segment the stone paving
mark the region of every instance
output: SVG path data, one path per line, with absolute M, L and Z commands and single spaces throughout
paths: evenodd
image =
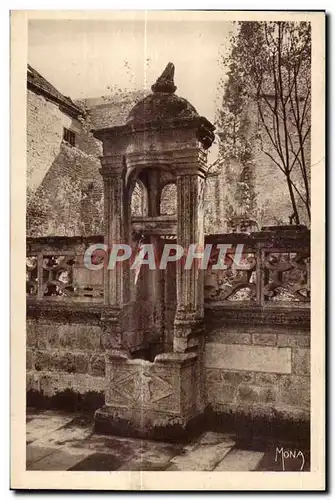
M 187 445 L 95 434 L 92 427 L 92 416 L 63 413 L 59 411 L 40 411 L 27 408 L 27 418 L 26 437 L 27 441 L 26 456 L 26 470 L 45 471 L 146 471 L 164 470 L 171 471 L 284 471 L 309 470 L 309 453 L 305 449 L 299 453 L 284 443 L 279 443 L 262 452 L 250 449 L 240 449 L 236 444 L 236 435 L 207 431 Z

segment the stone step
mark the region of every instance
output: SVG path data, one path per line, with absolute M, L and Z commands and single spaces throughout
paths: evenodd
M 213 470 L 216 465 L 224 458 L 235 445 L 235 442 L 230 435 L 212 432 L 207 432 L 202 436 L 201 436 L 196 445 L 184 454 L 178 455 L 171 460 L 172 464 L 167 470 L 170 471 L 208 471 Z
M 31 444 L 26 447 L 26 464 L 28 468 L 32 463 L 33 463 L 55 452 L 55 448 L 53 447 L 36 446 L 33 444 Z
M 81 462 L 93 453 L 92 452 L 82 451 L 78 454 L 77 449 L 74 453 L 69 449 L 55 449 L 55 451 L 41 459 L 27 465 L 27 470 L 44 471 L 65 471 L 73 467 L 80 462 Z
M 92 427 L 81 427 L 66 425 L 51 432 L 44 434 L 38 439 L 34 441 L 34 446 L 45 447 L 52 447 L 59 448 L 65 445 L 68 446 L 76 446 L 80 445 L 82 441 L 89 437 L 92 433 Z
M 28 444 L 40 439 L 62 427 L 67 424 L 73 420 L 73 416 L 65 415 L 56 415 L 51 412 L 44 412 L 46 413 L 34 416 L 31 420 L 27 422 L 26 427 L 26 440 Z
M 236 449 L 232 449 L 215 468 L 214 471 L 251 471 L 255 470 L 260 463 L 265 453 L 254 451 L 242 450 Z

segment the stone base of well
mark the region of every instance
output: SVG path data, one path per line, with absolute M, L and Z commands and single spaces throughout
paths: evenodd
M 110 353 L 106 362 L 106 384 L 105 405 L 95 412 L 95 431 L 119 435 L 174 441 L 186 441 L 201 431 L 202 411 L 203 406 L 199 400 L 198 382 L 198 356 L 194 353 L 166 353 L 157 355 L 153 363 L 140 359 L 129 359 L 126 355 L 115 353 Z

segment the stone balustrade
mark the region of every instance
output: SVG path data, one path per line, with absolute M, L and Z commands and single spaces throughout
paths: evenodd
M 278 227 L 249 234 L 238 234 L 208 235 L 205 239 L 205 244 L 212 244 L 211 256 L 207 270 L 205 270 L 204 291 L 205 304 L 210 307 L 221 306 L 243 305 L 253 308 L 281 305 L 291 307 L 310 307 L 310 233 L 305 229 L 282 228 Z M 84 252 L 90 245 L 103 242 L 103 236 L 72 238 L 71 237 L 29 238 L 27 245 L 26 276 L 27 301 L 42 300 L 55 300 L 65 302 L 103 302 L 103 270 L 88 270 L 84 264 Z M 220 245 L 229 245 L 224 261 L 226 269 L 215 269 Z M 141 225 L 142 219 L 135 220 L 134 229 Z M 166 216 L 166 225 L 171 224 L 170 218 Z M 167 243 L 171 244 L 175 241 L 170 238 Z

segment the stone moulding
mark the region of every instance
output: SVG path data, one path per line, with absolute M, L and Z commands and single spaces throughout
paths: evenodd
M 219 302 L 205 302 L 205 324 L 217 322 L 217 323 L 231 325 L 231 324 L 264 325 L 268 326 L 275 325 L 284 325 L 290 327 L 298 326 L 306 329 L 310 328 L 310 316 L 311 314 L 309 304 L 298 304 L 283 306 L 282 304 L 278 305 L 260 306 L 248 304 L 240 304 L 238 303 L 230 304 Z
M 95 138 L 101 141 L 111 138 L 119 137 L 129 135 L 136 133 L 151 131 L 156 131 L 179 128 L 195 128 L 199 130 L 199 141 L 205 133 L 209 133 L 213 134 L 215 128 L 205 117 L 197 116 L 199 117 L 185 118 L 174 118 L 167 120 L 160 120 L 156 119 L 155 121 L 143 123 L 129 124 L 107 128 L 90 130 Z
M 290 231 L 281 231 L 279 225 L 277 230 L 261 231 L 246 233 L 209 234 L 205 238 L 205 243 L 211 244 L 224 243 L 233 245 L 238 244 L 242 244 L 249 246 L 259 243 L 261 244 L 262 248 L 268 247 L 271 249 L 276 248 L 285 249 L 287 246 L 291 251 L 304 250 L 310 247 L 310 231 L 306 230 L 300 230 L 296 232 Z
M 72 322 L 98 324 L 100 323 L 101 315 L 103 311 L 103 303 L 99 304 L 94 304 L 85 302 L 81 303 L 77 302 L 46 300 L 45 299 L 38 301 L 34 299 L 27 299 L 27 318 L 32 319 L 50 319 L 56 322 L 65 322 L 69 321 Z
M 26 240 L 26 248 L 27 254 L 31 253 L 36 254 L 40 252 L 44 254 L 50 252 L 58 253 L 69 252 L 74 253 L 84 252 L 88 246 L 104 242 L 104 238 L 103 235 L 93 235 L 91 236 L 71 236 L 73 237 L 63 236 L 28 237 Z
M 257 325 L 269 325 L 273 324 L 286 325 L 298 325 L 304 327 L 309 328 L 310 324 L 310 310 L 309 306 L 298 307 L 297 305 L 293 306 L 267 306 L 263 307 L 250 304 L 228 304 L 220 302 L 214 303 L 209 302 L 205 304 L 205 324 L 213 321 L 217 321 L 221 323 L 234 324 L 237 322 L 244 324 Z M 27 318 L 44 318 L 53 319 L 59 321 L 99 322 L 102 314 L 108 311 L 102 302 L 98 304 L 63 301 L 56 301 L 44 299 L 39 301 L 30 298 L 27 302 Z
M 272 249 L 278 246 L 282 249 L 288 246 L 292 251 L 305 250 L 310 247 L 310 231 L 300 228 L 298 231 L 280 230 L 280 226 L 276 229 L 272 227 L 268 230 L 249 233 L 211 234 L 205 235 L 205 244 L 228 243 L 232 245 L 239 244 L 243 244 L 247 246 L 253 245 L 258 242 L 262 244 L 262 248 L 267 245 Z M 73 251 L 74 247 L 85 248 L 92 244 L 103 243 L 104 239 L 104 235 L 93 235 L 89 236 L 77 236 L 69 237 L 61 236 L 27 237 L 27 252 L 52 251 Z M 134 165 L 138 160 L 138 155 L 133 153 L 126 155 L 129 162 L 134 156 Z M 179 152 L 180 161 L 184 162 L 183 156 Z M 169 152 L 170 157 L 176 156 L 173 152 Z M 199 153 L 201 156 L 201 149 Z

